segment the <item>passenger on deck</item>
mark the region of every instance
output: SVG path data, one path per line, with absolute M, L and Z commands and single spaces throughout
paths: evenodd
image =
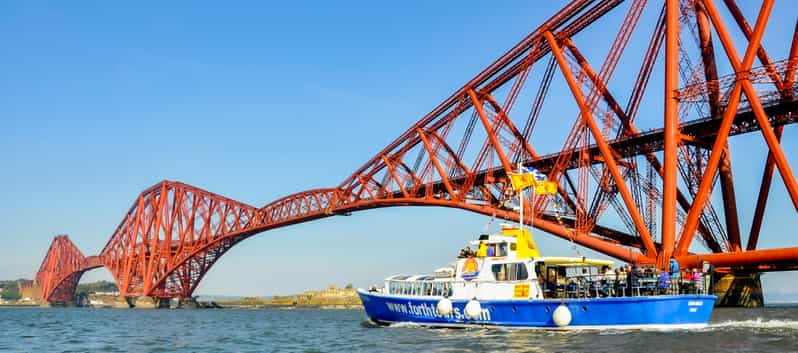
M 648 268 L 643 269 L 643 272 L 642 277 L 649 278 L 656 278 L 652 268 L 650 267 L 646 267 Z
M 696 292 L 700 292 L 703 291 L 704 286 L 703 285 L 703 277 L 701 272 L 699 272 L 697 268 L 693 269 L 692 277 L 694 288 Z
M 614 282 L 617 278 L 616 271 L 614 271 L 608 266 L 604 266 L 604 280 L 608 283 Z
M 474 257 L 474 254 L 475 255 L 473 251 L 470 247 L 466 247 L 462 249 L 461 248 L 458 258 L 461 258 Z
M 630 264 L 626 264 L 624 269 L 625 275 L 626 286 L 625 293 L 626 296 L 631 296 L 632 290 L 632 272 Z
M 577 285 L 576 281 L 572 278 L 573 279 L 569 279 L 566 289 L 567 295 L 569 297 L 577 297 L 578 295 L 577 289 Z
M 631 269 L 628 281 L 629 282 L 628 286 L 630 287 L 630 295 L 639 295 L 640 281 L 643 273 L 640 268 L 635 265 Z M 638 288 L 637 292 L 634 291 L 635 288 Z
M 486 242 L 482 241 L 481 240 L 476 254 L 476 257 L 486 257 L 487 255 L 487 247 L 488 249 Z
M 659 276 L 658 283 L 659 294 L 665 294 L 669 288 L 670 286 L 670 281 L 671 279 L 669 273 L 666 271 L 662 271 Z
M 615 269 L 615 274 L 613 286 L 614 290 L 614 294 L 615 296 L 619 296 L 623 295 L 623 292 L 621 287 L 621 283 L 624 278 L 625 280 L 625 274 L 622 269 Z
M 671 282 L 671 286 L 674 293 L 679 293 L 679 288 L 678 284 L 679 280 L 679 264 L 675 257 L 671 257 L 669 264 L 669 269 L 672 281 Z
M 496 256 L 495 247 L 495 246 L 496 245 L 492 244 L 487 247 L 487 254 L 486 252 L 487 257 L 492 257 Z
M 682 275 L 683 283 L 685 283 L 685 288 L 683 288 L 683 292 L 686 293 L 695 293 L 695 290 L 697 286 L 696 281 L 693 280 L 693 271 L 696 269 L 689 269 Z
M 547 279 L 546 287 L 549 293 L 549 296 L 553 297 L 557 297 L 557 289 L 558 289 L 556 272 L 552 273 L 550 270 L 549 274 L 546 279 Z

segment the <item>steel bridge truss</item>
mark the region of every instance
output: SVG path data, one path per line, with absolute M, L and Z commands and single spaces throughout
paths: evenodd
M 525 201 L 525 222 L 548 233 L 627 262 L 664 265 L 673 255 L 686 267 L 707 261 L 720 268 L 764 271 L 798 269 L 798 247 L 763 249 L 757 247 L 772 184 L 776 170 L 792 205 L 798 210 L 798 184 L 781 143 L 785 128 L 797 120 L 798 23 L 791 37 L 776 39 L 790 48 L 786 58 L 774 61 L 762 42 L 775 1 L 759 0 L 752 27 L 734 0 L 666 0 L 662 2 L 609 0 L 573 0 L 373 157 L 337 187 L 299 192 L 258 208 L 178 182 L 163 181 L 141 193 L 98 256 L 85 258 L 66 236 L 56 237 L 37 276 L 45 301 L 69 301 L 83 271 L 104 265 L 113 274 L 122 296 L 189 297 L 212 265 L 230 248 L 246 238 L 271 229 L 360 210 L 398 206 L 436 206 L 457 208 L 514 221 L 520 216 L 506 175 L 519 163 L 539 169 L 560 186 L 558 194 Z M 732 156 L 728 138 L 748 133 L 761 134 L 760 142 L 767 150 L 751 228 L 744 244 L 739 219 L 731 157 L 757 160 L 756 156 Z M 600 41 L 590 27 L 614 12 L 621 16 L 620 27 L 600 65 L 584 51 Z M 612 79 L 621 61 L 640 66 L 635 79 Z M 661 106 L 664 112 L 653 118 L 639 115 L 643 103 Z M 644 41 L 646 51 L 625 51 L 633 38 Z M 652 27 L 643 30 L 639 20 L 646 14 L 653 14 Z M 552 153 L 537 152 L 550 140 L 558 141 Z M 661 89 L 661 95 L 644 100 L 648 88 Z M 720 205 L 712 204 L 713 191 L 720 194 Z M 552 127 L 563 128 L 559 138 Z M 723 67 L 730 68 L 727 75 L 719 74 Z M 637 126 L 649 122 L 645 131 Z

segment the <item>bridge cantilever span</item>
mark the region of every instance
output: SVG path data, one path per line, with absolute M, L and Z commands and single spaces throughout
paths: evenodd
M 78 282 L 83 273 L 89 270 L 103 266 L 99 256 L 85 257 L 66 235 L 61 235 L 55 237 L 47 254 L 36 276 L 36 280 L 40 287 L 42 299 L 51 303 L 65 304 L 73 301 Z
M 520 218 L 512 203 L 516 197 L 506 177 L 519 164 L 538 168 L 559 184 L 557 194 L 525 201 L 525 221 L 543 231 L 625 261 L 662 267 L 672 255 L 685 266 L 696 266 L 706 261 L 725 271 L 770 271 L 798 269 L 798 247 L 759 249 L 758 244 L 768 199 L 786 197 L 798 211 L 798 184 L 781 141 L 787 139 L 798 114 L 796 74 L 798 63 L 798 30 L 788 38 L 769 38 L 771 43 L 786 43 L 789 51 L 775 61 L 762 40 L 775 2 L 762 0 L 755 18 L 746 20 L 733 0 L 725 0 L 721 8 L 712 0 L 650 2 L 645 0 L 573 0 L 431 111 L 336 187 L 298 192 L 257 208 L 180 182 L 163 181 L 140 193 L 98 256 L 85 257 L 66 236 L 56 237 L 36 277 L 46 301 L 69 302 L 81 274 L 102 265 L 112 273 L 122 296 L 190 297 L 206 273 L 229 249 L 249 237 L 268 230 L 340 214 L 383 207 L 430 206 L 457 208 L 514 221 Z M 756 160 L 756 156 L 736 156 L 728 140 L 744 134 L 762 135 L 755 141 L 768 150 L 760 159 L 763 171 L 747 240 L 739 221 L 737 200 L 732 166 L 740 159 Z M 607 42 L 607 56 L 596 59 L 582 54 L 580 47 Z M 636 79 L 613 79 L 621 59 L 630 67 L 639 67 Z M 618 22 L 617 36 L 591 30 L 597 21 Z M 746 49 L 738 52 L 728 32 L 736 28 L 745 33 Z M 645 51 L 625 52 L 632 38 L 646 38 Z M 650 84 L 658 67 L 666 78 L 664 87 Z M 784 185 L 785 194 L 775 195 L 770 192 L 774 177 Z M 652 104 L 664 106 L 664 117 L 643 112 Z M 574 99 L 570 117 L 562 102 L 552 96 Z M 648 10 L 658 19 L 646 25 L 638 20 Z M 542 153 L 546 140 L 557 141 L 552 153 Z M 723 23 L 723 10 L 730 12 L 733 23 Z M 528 106 L 517 104 L 520 97 L 532 97 Z M 545 131 L 539 128 L 541 120 L 553 120 Z M 733 68 L 722 76 L 718 67 Z M 645 94 L 654 88 L 663 94 Z M 559 78 L 566 84 L 552 85 Z

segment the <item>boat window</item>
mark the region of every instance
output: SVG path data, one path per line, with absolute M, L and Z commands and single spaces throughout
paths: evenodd
M 544 277 L 545 262 L 536 262 L 535 265 L 535 272 L 538 278 Z
M 506 242 L 502 242 L 504 243 L 500 243 L 498 247 L 498 251 L 497 256 L 503 257 L 508 255 L 508 247 Z
M 409 281 L 396 281 L 392 280 L 388 282 L 388 293 L 398 295 L 425 296 L 451 296 L 453 291 L 450 282 L 440 281 L 417 281 L 413 280 Z
M 573 267 L 568 268 L 567 277 L 589 277 L 593 275 L 597 274 L 597 268 L 590 266 L 579 266 Z
M 497 281 L 513 281 L 524 280 L 528 279 L 528 274 L 525 263 L 506 263 L 504 264 L 496 264 L 492 265 L 492 270 L 494 277 Z

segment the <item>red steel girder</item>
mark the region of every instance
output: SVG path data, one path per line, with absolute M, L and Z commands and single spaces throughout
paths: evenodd
M 60 235 L 55 237 L 36 275 L 36 282 L 39 286 L 42 299 L 47 302 L 63 304 L 72 303 L 75 298 L 75 290 L 80 278 L 85 271 L 102 266 L 97 256 L 85 257 L 82 253 L 66 235 Z
M 557 196 L 539 198 L 534 212 L 526 213 L 526 221 L 540 230 L 628 262 L 660 264 L 667 258 L 674 241 L 680 240 L 673 252 L 681 263 L 693 265 L 705 260 L 723 268 L 774 269 L 798 268 L 796 248 L 754 250 L 758 239 L 759 224 L 752 228 L 747 251 L 696 255 L 687 252 L 696 229 L 705 236 L 700 217 L 729 137 L 760 130 L 770 151 L 759 199 L 768 199 L 766 183 L 777 167 L 795 203 L 795 181 L 779 143 L 783 126 L 797 122 L 798 107 L 793 88 L 798 35 L 794 33 L 788 60 L 772 62 L 760 42 L 772 0 L 765 0 L 755 28 L 750 29 L 741 14 L 735 14 L 732 0 L 724 0 L 750 43 L 743 60 L 739 59 L 712 1 L 698 0 L 685 11 L 696 11 L 705 80 L 678 90 L 678 35 L 677 0 L 668 0 L 663 14 L 654 29 L 639 74 L 629 92 L 629 104 L 624 112 L 609 89 L 612 69 L 619 62 L 622 50 L 611 52 L 598 74 L 592 70 L 571 39 L 622 2 L 618 0 L 574 0 L 434 109 L 336 187 L 310 190 L 290 195 L 258 208 L 178 182 L 163 181 L 141 193 L 98 256 L 85 258 L 66 237 L 56 237 L 36 277 L 47 301 L 68 301 L 74 297 L 74 287 L 84 271 L 102 265 L 110 270 L 123 296 L 189 297 L 213 264 L 231 248 L 250 236 L 272 229 L 356 211 L 385 207 L 420 206 L 452 207 L 515 221 L 520 215 L 504 203 L 514 197 L 505 175 L 519 162 L 548 173 L 556 166 L 566 179 Z M 574 137 L 583 144 L 565 144 L 563 150 L 538 157 L 529 140 L 546 99 L 556 62 L 580 111 L 576 121 L 563 121 L 590 133 L 596 144 L 587 146 L 587 134 Z M 598 165 L 611 173 L 637 234 L 626 234 L 598 223 L 598 218 L 587 219 L 585 182 L 574 185 L 566 171 Z M 634 168 L 636 156 L 644 157 L 668 180 L 663 190 L 663 240 L 655 242 L 625 179 L 634 173 L 622 173 L 619 167 Z M 641 133 L 633 125 L 662 41 L 666 43 L 664 127 Z M 695 200 L 682 195 L 675 177 L 672 148 L 682 142 L 699 145 L 713 144 L 713 152 Z M 523 89 L 533 64 L 551 54 L 550 64 L 523 130 L 518 130 L 507 112 Z M 484 162 L 469 163 L 465 156 L 474 124 L 469 124 L 462 141 L 448 138 L 456 121 L 472 116 L 480 121 L 485 135 Z M 710 25 L 714 27 L 736 73 L 718 78 L 711 47 Z M 624 126 L 611 140 L 594 119 L 601 97 Z M 710 97 L 712 112 L 703 119 L 680 121 L 678 104 L 687 105 L 706 94 Z M 612 48 L 624 48 L 646 1 L 637 0 L 632 5 Z M 670 236 L 678 221 L 669 216 L 677 203 L 689 213 L 680 238 Z M 555 198 L 572 209 L 574 214 L 558 218 L 544 208 Z M 750 83 L 775 82 L 777 94 L 756 92 Z M 755 219 L 763 222 L 764 202 L 757 209 Z M 508 95 L 502 98 L 500 88 L 512 80 Z M 665 150 L 663 166 L 652 153 Z M 576 65 L 570 67 L 564 54 L 575 56 Z M 585 96 L 581 88 L 588 81 L 591 92 Z M 752 69 L 755 56 L 765 66 Z M 750 108 L 744 108 L 743 93 Z M 736 208 L 729 202 L 726 212 Z M 500 163 L 493 164 L 494 152 Z
M 678 66 L 679 46 L 679 0 L 666 0 L 665 6 L 666 16 L 665 57 L 665 90 L 664 128 L 663 132 L 664 142 L 663 184 L 662 217 L 662 248 L 657 263 L 659 267 L 664 269 L 673 253 L 676 236 L 676 207 L 677 193 L 678 145 L 680 141 L 678 96 L 679 78 Z
M 638 209 L 620 172 L 610 147 L 604 139 L 598 127 L 593 119 L 592 114 L 587 107 L 581 92 L 570 72 L 558 44 L 550 32 L 544 33 L 556 59 L 559 62 L 561 69 L 581 110 L 581 117 L 592 133 L 599 149 L 617 184 L 625 203 L 633 219 L 647 252 L 648 256 L 654 257 L 657 253 L 648 230 L 645 226 L 642 216 L 639 214 Z

